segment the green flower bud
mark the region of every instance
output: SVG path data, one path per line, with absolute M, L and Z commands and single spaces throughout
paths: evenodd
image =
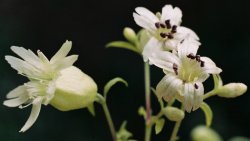
M 171 121 L 180 121 L 184 119 L 185 115 L 184 111 L 181 110 L 177 108 L 173 107 L 167 107 L 163 109 L 163 112 L 166 117 Z
M 131 42 L 134 43 L 137 41 L 137 37 L 136 34 L 133 29 L 129 28 L 130 27 L 125 27 L 123 31 L 123 34 L 126 39 Z
M 234 98 L 240 96 L 246 92 L 247 90 L 247 86 L 245 84 L 241 83 L 230 83 L 228 84 L 227 84 L 219 88 L 217 91 L 218 96 L 228 98 Z
M 205 126 L 199 126 L 195 128 L 194 128 L 191 133 L 191 135 L 192 141 L 222 141 L 221 137 L 220 136 L 220 135 L 210 128 L 209 128 Z
M 84 73 L 79 69 L 73 66 L 70 67 L 65 69 L 64 69 L 60 72 L 61 74 L 57 80 L 56 81 L 56 91 L 54 97 L 50 102 L 51 105 L 57 109 L 62 111 L 66 111 L 83 108 L 87 107 L 94 102 L 95 98 L 97 94 L 97 86 L 93 79 Z

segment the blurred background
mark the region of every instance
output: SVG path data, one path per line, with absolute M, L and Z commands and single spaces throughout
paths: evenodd
M 72 1 L 66 0 L 45 0 L 41 1 L 23 0 L 0 0 L 0 72 L 1 76 L 0 83 L 0 103 L 5 100 L 5 95 L 11 90 L 27 81 L 27 79 L 17 74 L 4 59 L 5 55 L 15 55 L 10 49 L 11 45 L 21 46 L 31 49 L 35 51 L 39 49 L 50 58 L 61 46 L 67 40 L 73 41 L 73 47 L 70 53 L 81 55 L 75 65 L 91 76 L 99 86 L 99 92 L 101 93 L 106 82 L 115 77 L 119 76 L 128 81 L 130 87 L 126 88 L 121 84 L 116 85 L 112 90 L 108 98 L 108 102 L 117 130 L 125 118 L 128 122 L 128 128 L 135 136 L 139 141 L 143 141 L 144 131 L 144 122 L 142 117 L 138 116 L 137 111 L 138 107 L 144 104 L 143 60 L 140 56 L 129 51 L 120 49 L 105 49 L 105 44 L 114 40 L 123 40 L 122 31 L 125 26 L 131 27 L 137 31 L 140 29 L 133 20 L 132 13 L 137 6 L 144 6 L 155 12 L 160 11 L 165 4 L 170 4 L 180 7 L 183 12 L 183 21 L 182 25 L 193 29 L 200 37 L 202 44 L 198 54 L 211 57 L 223 71 L 221 75 L 225 83 L 234 82 L 242 82 L 246 84 L 250 84 L 250 60 L 249 56 L 250 50 L 250 0 L 244 0 L 146 0 L 76 0 Z M 70 112 L 61 112 L 50 106 L 43 106 L 38 119 L 31 129 L 24 133 L 18 133 L 30 114 L 30 107 L 21 110 L 17 108 L 9 108 L 0 104 L 0 140 L 5 141 L 93 141 L 111 141 L 111 136 L 102 110 L 100 105 L 96 104 L 96 117 L 92 117 L 86 109 L 72 111 Z M 246 94 L 235 99 L 226 99 L 214 97 L 206 101 L 214 111 L 214 118 L 212 127 L 220 133 L 225 140 L 237 135 L 246 136 L 250 137 L 250 96 L 248 91 Z M 180 141 L 186 141 L 190 140 L 190 132 L 193 127 L 200 124 L 205 124 L 204 116 L 201 110 L 187 114 L 179 133 L 181 137 Z M 174 123 L 168 122 L 165 127 L 163 133 L 157 136 L 153 135 L 153 140 L 161 141 L 168 140 L 171 131 Z M 157 84 L 164 75 L 160 69 L 152 67 L 152 86 L 156 86 Z M 152 100 L 154 109 L 153 113 L 157 113 L 159 107 L 156 98 L 152 96 Z M 206 82 L 205 90 L 208 91 L 212 88 L 211 80 Z

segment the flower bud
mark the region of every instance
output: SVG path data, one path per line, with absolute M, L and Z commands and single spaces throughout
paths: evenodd
M 134 43 L 136 42 L 137 38 L 136 34 L 133 29 L 129 28 L 130 27 L 125 27 L 123 31 L 123 34 L 126 39 L 131 42 Z
M 205 126 L 199 126 L 195 128 L 194 128 L 191 133 L 191 135 L 192 141 L 222 141 L 221 137 L 220 136 L 220 135 L 210 128 L 209 128 Z
M 57 109 L 62 111 L 66 111 L 83 108 L 87 107 L 94 102 L 95 98 L 97 94 L 97 86 L 93 79 L 84 73 L 79 69 L 73 66 L 70 67 L 62 70 L 61 69 L 61 74 L 55 83 L 56 83 L 56 91 L 54 97 L 50 102 L 51 105 Z
M 163 112 L 166 117 L 171 121 L 180 121 L 185 117 L 185 113 L 181 110 L 177 108 L 173 107 L 167 107 L 163 109 Z
M 218 96 L 228 98 L 233 98 L 239 96 L 240 96 L 246 92 L 247 90 L 247 86 L 245 84 L 241 83 L 231 83 L 227 84 L 219 88 L 217 91 Z

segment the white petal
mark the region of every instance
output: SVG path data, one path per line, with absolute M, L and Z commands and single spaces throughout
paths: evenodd
M 181 10 L 177 7 L 173 8 L 172 5 L 166 5 L 162 8 L 162 12 L 161 21 L 164 22 L 166 20 L 170 20 L 171 24 L 174 25 L 180 25 L 180 24 L 182 20 L 182 14 Z
M 26 93 L 27 93 L 26 88 L 24 85 L 20 85 L 22 86 L 19 86 L 11 91 L 7 94 L 6 98 L 10 99 L 11 98 L 15 98 L 20 96 Z
M 37 119 L 41 109 L 42 98 L 38 98 L 34 99 L 31 113 L 28 119 L 25 124 L 19 132 L 24 132 L 30 128 L 35 122 Z
M 216 66 L 216 65 L 210 58 L 206 57 L 201 57 L 201 60 L 204 61 L 204 65 L 203 70 L 207 72 L 207 73 L 214 74 L 220 74 L 218 73 L 222 72 L 222 70 Z
M 156 88 L 156 92 L 159 98 L 160 97 L 164 97 L 165 100 L 169 101 L 173 99 L 176 94 L 177 94 L 179 89 L 182 84 L 182 81 L 180 80 L 174 75 L 169 74 L 164 77 L 163 78 L 158 84 Z
M 54 62 L 59 60 L 62 59 L 67 56 L 67 55 L 71 49 L 72 45 L 72 42 L 67 40 L 62 46 L 58 52 L 52 57 L 50 61 L 52 62 L 50 63 L 54 63 Z
M 151 21 L 150 21 L 146 18 L 137 14 L 138 13 L 133 13 L 134 21 L 135 19 L 136 24 L 144 28 L 150 32 L 152 34 L 156 32 L 156 28 L 154 23 Z
M 167 40 L 165 43 L 164 49 L 167 51 L 172 50 L 176 50 L 177 49 L 177 45 L 181 42 L 177 39 L 170 39 L 172 40 Z
M 196 83 L 194 83 L 198 86 L 196 90 L 195 88 L 194 95 L 193 110 L 194 111 L 198 109 L 203 101 L 204 88 L 202 83 L 198 82 Z
M 11 50 L 22 58 L 29 63 L 35 66 L 40 66 L 40 61 L 38 57 L 30 50 L 26 50 L 26 49 L 22 47 L 13 46 L 12 45 Z
M 68 67 L 72 66 L 74 62 L 78 59 L 78 55 L 72 55 L 70 56 L 69 56 L 65 58 L 64 58 L 61 60 L 56 62 L 56 64 L 52 64 L 52 66 L 53 66 L 55 70 L 61 70 Z
M 184 90 L 183 88 L 184 98 L 184 107 L 187 112 L 191 112 L 192 108 L 193 108 L 194 96 L 194 85 L 190 83 L 186 83 L 185 85 L 184 83 Z
M 25 96 L 20 96 L 20 97 L 8 100 L 5 100 L 3 104 L 6 106 L 11 107 L 16 107 L 21 105 L 28 101 L 29 97 L 24 95 Z
M 139 7 L 135 8 L 135 11 L 140 15 L 144 17 L 148 20 L 152 22 L 151 23 L 155 24 L 155 23 L 159 21 L 159 20 L 156 16 L 156 15 L 152 13 L 152 12 L 147 9 L 143 7 Z
M 39 50 L 37 52 L 39 58 L 43 63 L 48 64 L 49 64 L 49 61 L 47 57 Z
M 191 39 L 185 39 L 183 42 L 178 45 L 178 53 L 179 57 L 183 58 L 187 58 L 187 54 L 188 55 L 192 53 L 194 55 L 196 55 L 199 47 L 199 44 L 198 44 Z
M 155 38 L 153 37 L 152 36 L 144 47 L 142 54 L 145 62 L 147 62 L 149 59 L 150 58 L 152 57 L 152 53 L 163 49 L 161 49 L 162 43 L 163 42 L 161 42 Z
M 199 38 L 197 34 L 192 30 L 183 26 L 179 26 L 178 28 L 177 26 L 177 34 L 176 32 L 175 36 L 178 36 L 179 39 L 183 39 L 187 38 L 187 37 L 195 40 L 199 40 Z

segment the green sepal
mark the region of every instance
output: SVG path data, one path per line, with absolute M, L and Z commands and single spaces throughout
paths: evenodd
M 112 86 L 114 86 L 116 83 L 121 82 L 124 84 L 126 84 L 124 85 L 128 87 L 128 83 L 123 79 L 119 77 L 117 77 L 113 79 L 108 82 L 107 83 L 104 87 L 104 98 L 106 99 L 108 93 Z
M 119 141 L 135 141 L 137 140 L 129 139 L 129 138 L 133 137 L 133 134 L 126 129 L 127 121 L 124 121 L 121 126 L 119 130 L 116 135 L 118 140 Z
M 89 112 L 90 112 L 92 116 L 95 116 L 95 110 L 94 103 L 93 103 L 91 104 L 87 107 L 87 108 Z
M 206 121 L 206 126 L 209 127 L 211 126 L 212 121 L 213 117 L 213 113 L 209 105 L 204 102 L 201 104 L 201 108 L 205 115 Z
M 109 47 L 118 48 L 128 49 L 129 50 L 140 54 L 140 52 L 135 45 L 132 44 L 128 42 L 122 41 L 115 41 L 108 43 L 106 46 L 106 48 L 111 48 Z
M 161 118 L 155 121 L 155 133 L 158 134 L 161 132 L 165 124 L 165 119 L 163 118 Z

